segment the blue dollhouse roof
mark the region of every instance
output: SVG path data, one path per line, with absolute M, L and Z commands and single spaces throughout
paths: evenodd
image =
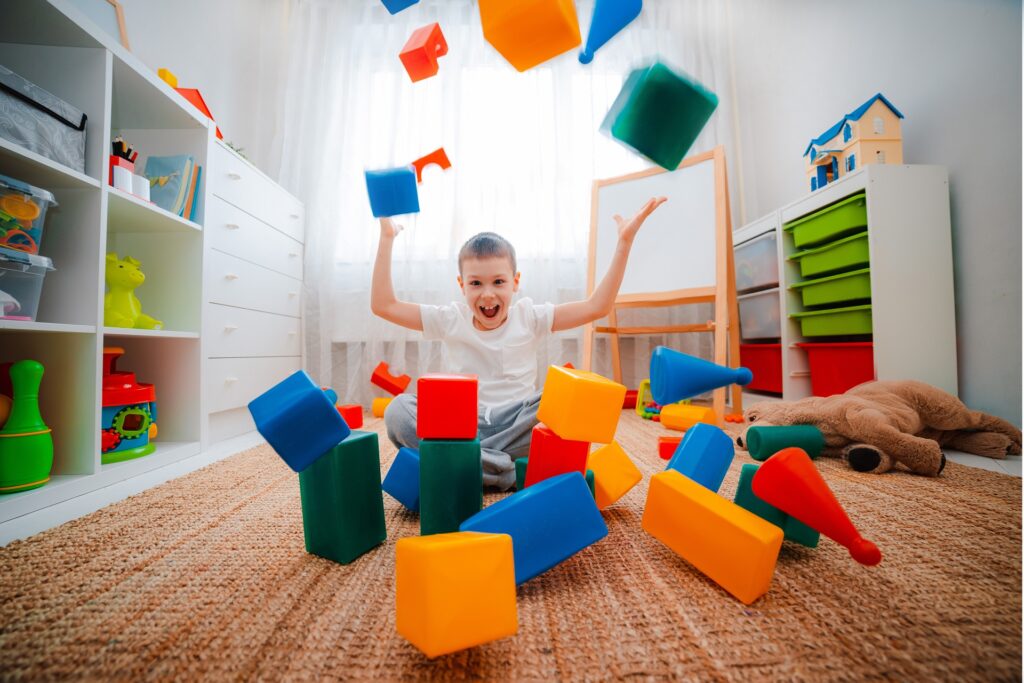
M 821 145 L 835 137 L 842 129 L 845 124 L 849 121 L 858 121 L 876 100 L 880 100 L 899 118 L 905 118 L 903 114 L 886 98 L 881 93 L 877 93 L 852 112 L 844 116 L 841 120 L 818 137 L 811 140 L 802 156 L 806 156 L 815 145 Z

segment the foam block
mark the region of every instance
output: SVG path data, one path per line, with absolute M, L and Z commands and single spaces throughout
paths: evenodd
M 735 450 L 731 438 L 723 431 L 716 426 L 698 423 L 687 431 L 666 467 L 679 472 L 712 491 L 718 491 L 734 457 Z
M 585 47 L 580 53 L 578 58 L 581 63 L 586 64 L 591 62 L 595 51 L 603 45 L 639 15 L 642 9 L 642 0 L 595 0 L 594 8 Z
M 753 378 L 752 372 L 745 367 L 735 368 L 726 367 L 659 345 L 652 354 L 650 365 L 651 393 L 654 401 L 664 406 L 734 383 L 742 385 L 749 384 Z
M 537 416 L 539 421 L 546 425 L 560 437 L 567 440 L 603 443 L 610 443 L 614 438 L 626 391 L 625 386 L 591 372 L 554 366 L 549 366 Z
M 585 474 L 588 454 L 590 446 L 588 442 L 566 440 L 561 438 L 547 426 L 539 424 L 532 429 L 528 463 L 525 477 L 524 486 L 528 487 L 551 477 L 574 471 Z
M 824 437 L 820 430 L 815 425 L 793 425 L 789 426 L 752 426 L 747 430 L 745 435 L 749 454 L 754 460 L 763 461 L 785 448 L 794 447 L 801 448 L 813 459 L 819 455 L 824 447 Z
M 478 0 L 483 36 L 508 62 L 520 72 L 527 70 L 580 45 L 581 36 L 573 0 Z
M 419 206 L 416 176 L 414 169 L 410 166 L 390 169 L 364 171 L 372 214 L 378 218 L 419 212 Z
M 685 431 L 699 423 L 717 425 L 717 416 L 712 408 L 678 403 L 662 406 L 659 415 L 661 423 L 667 428 L 681 431 Z
M 389 13 L 393 15 L 419 2 L 419 0 L 382 0 L 383 4 Z
M 734 498 L 735 503 L 782 529 L 784 533 L 784 539 L 812 548 L 818 545 L 820 537 L 820 533 L 757 497 L 752 491 L 752 479 L 760 466 L 748 463 L 742 466 L 739 480 Z
M 363 410 L 361 405 L 357 404 L 348 404 L 336 406 L 339 413 L 351 429 L 357 429 L 363 426 Z
M 481 510 L 483 481 L 481 454 L 479 439 L 466 440 L 421 440 L 420 445 L 420 527 L 422 535 L 453 532 L 458 530 L 461 523 Z
M 371 376 L 371 383 L 387 391 L 393 395 L 398 395 L 404 392 L 407 388 L 411 380 L 410 376 L 405 374 L 397 376 L 391 374 L 388 363 L 382 361 L 376 367 Z
M 419 511 L 420 461 L 418 450 L 406 447 L 401 447 L 398 452 L 382 484 L 383 490 L 401 503 L 408 509 L 414 512 Z
M 525 478 L 528 465 L 528 458 L 525 457 L 515 459 L 516 479 L 515 489 L 520 492 L 525 486 Z
M 664 460 L 670 460 L 683 437 L 661 436 L 658 439 L 658 443 L 659 457 Z
M 399 56 L 412 82 L 416 82 L 436 75 L 439 69 L 438 58 L 447 54 L 448 50 L 447 44 L 439 24 L 435 22 L 415 30 L 402 49 Z M 419 169 L 417 175 L 419 180 Z
M 511 534 L 514 550 L 516 584 L 521 584 L 551 568 L 607 535 L 608 530 L 597 508 L 581 473 L 572 472 L 544 480 L 489 506 L 460 525 L 460 530 Z
M 594 492 L 597 506 L 601 511 L 616 502 L 643 479 L 641 473 L 618 443 L 613 442 L 601 447 L 589 454 L 586 467 L 594 473 Z
M 473 375 L 443 374 L 430 374 L 422 376 L 417 382 L 417 434 L 420 439 L 476 439 L 478 418 L 477 387 L 477 377 Z
M 379 418 L 383 417 L 387 407 L 393 399 L 393 397 L 379 397 L 373 399 L 371 405 L 371 414 L 375 417 Z

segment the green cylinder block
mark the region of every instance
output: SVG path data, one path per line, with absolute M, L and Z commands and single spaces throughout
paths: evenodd
M 479 439 L 467 440 L 443 440 L 425 439 L 420 442 L 420 519 L 421 535 L 457 532 L 461 523 L 482 509 L 483 474 Z
M 824 439 L 820 430 L 812 425 L 794 425 L 792 426 L 754 426 L 749 428 L 746 433 L 747 448 L 752 458 L 758 461 L 763 461 L 784 448 L 795 447 L 803 449 L 813 459 L 819 455 L 824 447 Z
M 519 491 L 523 490 L 524 486 L 528 460 L 527 456 L 515 459 L 516 479 L 516 490 Z
M 383 500 L 381 485 L 378 437 L 375 432 L 353 431 L 350 436 L 325 453 L 299 474 L 299 480 L 306 551 L 345 565 L 384 541 L 386 537 Z
M 594 475 L 593 470 L 586 470 L 585 479 L 587 485 L 590 490 L 592 497 L 596 498 L 595 490 Z

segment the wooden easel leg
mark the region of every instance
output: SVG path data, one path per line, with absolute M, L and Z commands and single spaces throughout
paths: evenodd
M 615 382 L 622 383 L 622 378 L 620 355 L 619 336 L 617 331 L 612 331 L 610 338 L 612 361 L 613 378 Z M 609 324 L 613 329 L 617 329 L 618 325 L 617 320 L 617 315 L 614 306 L 608 316 Z
M 583 370 L 592 371 L 592 361 L 594 338 L 594 328 L 593 324 L 589 323 L 584 326 L 583 333 L 581 366 Z

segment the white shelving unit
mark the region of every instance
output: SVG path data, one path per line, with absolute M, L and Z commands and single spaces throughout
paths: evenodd
M 0 63 L 87 113 L 85 173 L 80 173 L 0 138 L 0 173 L 52 191 L 59 205 L 48 211 L 40 253 L 52 258 L 56 270 L 46 275 L 36 322 L 0 321 L 0 361 L 33 358 L 46 367 L 40 392 L 41 412 L 54 433 L 55 457 L 50 482 L 38 489 L 0 496 L 0 544 L 96 509 L 106 503 L 201 466 L 258 441 L 250 423 L 240 419 L 230 435 L 238 438 L 211 449 L 208 433 L 211 412 L 224 409 L 207 401 L 208 330 L 223 324 L 204 285 L 214 252 L 204 228 L 214 167 L 224 174 L 259 176 L 257 205 L 261 212 L 287 228 L 273 244 L 288 247 L 281 262 L 291 268 L 282 286 L 280 315 L 293 333 L 299 326 L 298 296 L 287 293 L 301 291 L 302 205 L 218 142 L 208 119 L 66 0 L 4 0 L 0 25 Z M 154 454 L 124 462 L 102 465 L 100 451 L 102 353 L 105 345 L 124 348 L 117 369 L 134 371 L 140 381 L 156 385 L 159 429 Z M 107 161 L 112 137 L 120 134 L 140 152 L 136 171 L 140 174 L 148 155 L 191 154 L 203 170 L 194 221 L 182 218 L 107 185 Z M 164 322 L 163 330 L 135 330 L 103 326 L 104 268 L 108 251 L 140 260 L 147 279 L 136 291 L 145 312 Z M 259 353 L 282 348 L 288 361 L 263 370 L 260 381 L 278 380 L 281 372 L 301 366 L 300 344 L 280 345 L 258 349 Z M 233 388 L 233 407 L 243 406 L 268 386 L 248 381 L 243 389 Z M 231 169 L 224 169 L 224 153 L 231 155 Z M 277 196 L 288 200 L 268 205 Z

